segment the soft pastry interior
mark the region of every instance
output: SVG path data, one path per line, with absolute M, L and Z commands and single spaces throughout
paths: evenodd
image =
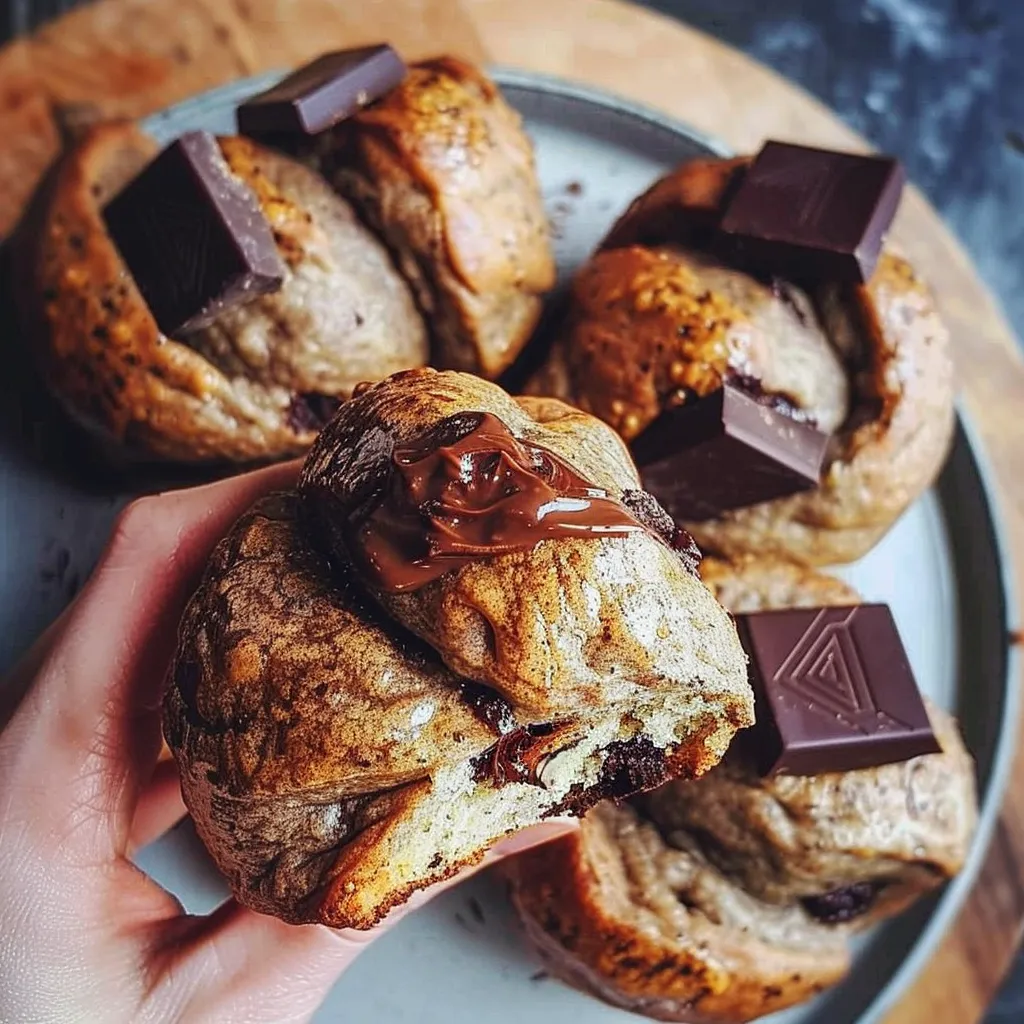
M 155 144 L 131 123 L 96 124 L 64 155 L 18 234 L 17 299 L 44 381 L 66 411 L 113 451 L 140 460 L 164 459 L 185 462 L 246 462 L 286 457 L 305 450 L 320 427 L 359 381 L 427 362 L 427 332 L 407 286 L 381 243 L 359 222 L 350 206 L 313 171 L 288 157 L 239 137 L 219 140 L 228 173 L 251 189 L 272 230 L 287 271 L 281 289 L 221 314 L 210 326 L 177 339 L 163 335 L 104 223 L 103 206 L 155 156 Z M 169 239 L 168 261 L 176 256 Z
M 973 768 L 952 717 L 931 705 L 927 709 L 943 752 L 863 770 L 807 776 L 761 777 L 754 767 L 747 739 L 740 733 L 723 762 L 699 780 L 674 780 L 622 803 L 602 802 L 584 820 L 580 832 L 518 858 L 508 868 L 514 898 L 529 939 L 553 973 L 603 999 L 658 1019 L 692 1022 L 744 1022 L 804 1001 L 842 978 L 849 967 L 849 934 L 893 914 L 957 873 L 966 857 L 977 819 Z M 788 562 L 751 558 L 736 563 L 705 558 L 701 573 L 717 596 L 734 612 L 851 603 L 857 596 L 842 582 Z
M 216 552 L 184 618 L 166 713 L 166 732 L 182 771 L 183 791 L 200 833 L 243 903 L 291 920 L 368 927 L 412 892 L 477 860 L 496 839 L 549 816 L 581 813 L 601 798 L 638 792 L 676 775 L 697 776 L 719 761 L 736 730 L 752 722 L 752 699 L 735 627 L 695 574 L 693 554 L 654 502 L 642 495 L 624 447 L 610 429 L 559 403 L 516 403 L 495 386 L 468 375 L 424 370 L 403 373 L 362 391 L 341 409 L 307 459 L 297 493 L 267 499 L 242 519 Z M 580 473 L 638 527 L 617 536 L 552 536 L 531 545 L 468 560 L 421 587 L 395 594 L 368 583 L 355 552 L 367 507 L 377 508 L 396 450 L 467 410 L 497 417 L 517 444 L 543 444 L 545 452 L 565 452 Z M 441 493 L 466 496 L 462 463 Z M 494 502 L 501 507 L 510 494 L 503 483 Z
M 786 402 L 790 412 L 830 433 L 847 419 L 850 401 L 847 371 L 827 335 L 809 295 L 789 282 L 764 283 L 697 250 L 664 245 L 651 248 L 635 246 L 598 252 L 573 279 L 570 324 L 554 358 L 565 361 L 573 393 L 581 407 L 613 425 L 629 441 L 653 422 L 666 408 L 709 393 L 731 380 Z

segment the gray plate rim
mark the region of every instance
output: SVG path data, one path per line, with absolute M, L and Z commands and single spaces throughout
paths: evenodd
M 962 433 L 981 487 L 987 541 L 998 560 L 1005 642 L 1002 717 L 998 729 L 974 841 L 963 870 L 945 890 L 902 964 L 890 975 L 860 1018 L 860 1024 L 876 1024 L 892 1009 L 934 953 L 972 889 L 990 847 L 1007 787 L 1017 746 L 1022 697 L 1019 684 L 1020 654 L 1008 639 L 1018 620 L 1016 590 L 1007 534 L 1000 506 L 994 473 L 972 419 L 957 402 L 957 429 Z M 550 94 L 610 110 L 642 122 L 655 129 L 695 142 L 713 155 L 727 157 L 734 152 L 721 141 L 647 105 L 622 98 L 615 93 L 551 75 L 497 66 L 488 69 L 501 87 Z M 208 110 L 211 102 L 224 106 L 273 85 L 284 73 L 275 71 L 239 80 L 205 92 L 146 118 L 141 126 L 161 142 L 170 140 L 165 124 L 178 122 L 195 108 L 199 111 Z

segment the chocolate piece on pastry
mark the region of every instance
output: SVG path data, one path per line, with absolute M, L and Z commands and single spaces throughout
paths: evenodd
M 599 799 L 648 789 L 675 775 L 697 776 L 718 762 L 736 730 L 752 722 L 752 697 L 735 627 L 695 574 L 694 549 L 639 484 L 623 444 L 607 426 L 556 401 L 512 400 L 499 388 L 467 374 L 421 370 L 399 374 L 361 391 L 343 406 L 308 457 L 297 492 L 257 504 L 219 546 L 184 617 L 164 729 L 181 768 L 183 793 L 202 837 L 242 903 L 287 919 L 367 928 L 412 893 L 476 861 L 499 838 L 551 815 L 581 813 Z
M 742 734 L 723 763 L 697 782 L 674 781 L 621 805 L 603 802 L 585 818 L 580 832 L 523 855 L 507 866 L 514 900 L 529 937 L 551 972 L 602 999 L 655 1018 L 700 1024 L 747 1021 L 804 1001 L 842 978 L 849 966 L 848 935 L 897 911 L 957 872 L 967 853 L 976 818 L 973 765 L 948 714 L 928 706 L 943 752 L 857 772 L 760 778 L 746 759 Z M 843 583 L 786 562 L 754 559 L 733 563 L 706 559 L 700 569 L 714 592 L 735 612 L 856 602 L 858 596 Z
M 443 57 L 413 65 L 404 81 L 381 100 L 330 130 L 318 144 L 325 172 L 388 242 L 434 331 L 434 365 L 472 371 L 492 379 L 512 364 L 540 317 L 542 296 L 555 285 L 555 269 L 532 148 L 518 114 L 506 103 L 496 85 L 479 70 L 455 58 Z
M 700 545 L 728 554 L 779 554 L 814 565 L 850 561 L 869 551 L 911 502 L 935 480 L 949 446 L 953 422 L 952 367 L 948 336 L 930 294 L 905 258 L 887 243 L 867 284 L 815 283 L 809 292 L 781 279 L 757 279 L 714 258 L 714 225 L 747 164 L 747 160 L 698 160 L 683 165 L 636 200 L 574 282 L 568 328 L 528 390 L 570 400 L 612 424 L 629 442 L 678 408 L 710 395 L 725 382 L 747 391 L 777 414 L 810 423 L 832 436 L 819 488 L 731 510 L 687 525 Z M 670 460 L 647 470 L 640 464 L 646 483 L 671 513 L 684 520 L 683 508 L 674 508 Z
M 274 235 L 286 271 L 281 289 L 221 313 L 208 327 L 172 339 L 162 334 L 105 226 L 102 207 L 155 155 L 155 143 L 130 124 L 108 123 L 93 127 L 64 157 L 20 234 L 19 297 L 29 338 L 38 354 L 42 377 L 64 408 L 104 441 L 137 458 L 200 462 L 273 460 L 304 451 L 327 418 L 358 382 L 427 361 L 426 331 L 408 289 L 382 245 L 358 222 L 347 203 L 313 172 L 289 158 L 237 137 L 218 140 L 228 174 L 251 190 Z

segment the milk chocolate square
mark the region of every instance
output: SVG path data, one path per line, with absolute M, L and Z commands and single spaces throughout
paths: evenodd
M 222 313 L 280 287 L 286 271 L 270 227 L 251 188 L 232 174 L 214 137 L 206 132 L 189 132 L 168 146 L 104 208 L 103 214 L 111 236 L 163 333 L 171 337 L 206 327 Z
M 879 603 L 854 606 L 768 611 L 737 616 L 737 627 L 750 660 L 750 680 L 755 692 L 757 724 L 745 736 L 764 774 L 814 775 L 864 769 L 941 751 L 919 692 L 908 659 L 889 608 Z
M 247 100 L 237 110 L 238 129 L 242 134 L 279 143 L 290 136 L 313 136 L 333 126 L 380 98 L 403 81 L 407 72 L 406 66 L 396 52 L 387 43 L 325 54 L 296 71 L 271 88 Z
M 728 384 L 715 392 L 665 412 L 634 440 L 632 450 L 645 485 L 676 519 L 698 521 L 716 517 L 721 513 L 817 487 L 829 437 L 808 423 L 802 422 Z
M 777 276 L 808 284 L 825 281 L 861 283 L 871 278 L 885 237 L 895 214 L 906 178 L 899 162 L 889 157 L 858 155 L 769 141 L 756 157 L 723 212 L 715 247 L 727 261 L 763 276 Z

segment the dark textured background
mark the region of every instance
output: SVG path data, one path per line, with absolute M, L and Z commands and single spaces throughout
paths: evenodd
M 912 179 L 923 189 L 965 243 L 986 280 L 998 294 L 1020 337 L 1024 330 L 1024 0 L 659 0 L 645 0 L 646 5 L 676 16 L 741 49 L 806 87 L 881 149 L 901 156 Z M 0 0 L 0 37 L 16 35 L 75 5 L 77 0 Z M 986 1024 L 1020 1024 L 1024 1019 L 1024 963 L 1022 959 Z

